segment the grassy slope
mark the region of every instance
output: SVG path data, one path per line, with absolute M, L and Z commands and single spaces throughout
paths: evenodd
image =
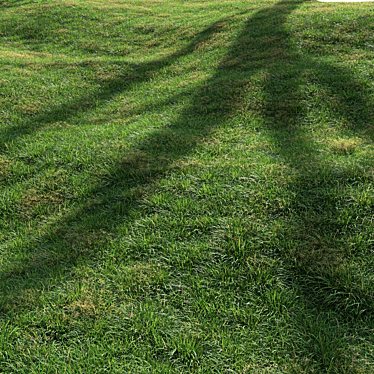
M 370 4 L 330 4 L 296 1 L 199 1 L 127 0 L 8 1 L 0 6 L 0 327 L 0 373 L 65 373 L 231 373 L 371 373 L 374 366 L 373 275 L 374 159 L 374 84 L 374 11 Z

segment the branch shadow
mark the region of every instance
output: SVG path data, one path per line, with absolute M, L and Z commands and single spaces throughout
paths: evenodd
M 167 67 L 172 65 L 179 59 L 194 53 L 198 49 L 200 44 L 208 42 L 217 33 L 222 29 L 223 25 L 229 21 L 231 16 L 216 22 L 197 34 L 195 38 L 183 49 L 163 58 L 143 63 L 121 63 L 123 71 L 127 72 L 117 77 L 106 82 L 101 82 L 101 87 L 95 92 L 91 94 L 83 94 L 79 99 L 75 98 L 59 105 L 55 106 L 40 114 L 26 117 L 26 121 L 5 127 L 0 134 L 0 149 L 4 148 L 5 144 L 10 141 L 16 142 L 19 137 L 34 133 L 45 125 L 58 121 L 69 121 L 69 119 L 102 105 L 118 94 L 129 90 L 135 86 L 149 80 L 154 74 Z M 100 65 L 103 62 L 90 62 L 84 61 L 79 65 L 92 64 Z M 59 66 L 63 67 L 64 62 L 58 62 Z
M 289 271 L 289 283 L 298 291 L 302 301 L 311 311 L 309 315 L 300 312 L 300 330 L 305 337 L 310 336 L 310 343 L 302 348 L 308 363 L 303 367 L 320 372 L 360 372 L 347 346 L 347 335 L 354 336 L 356 327 L 361 329 L 363 338 L 370 338 L 364 327 L 373 326 L 374 319 L 373 287 L 369 285 L 373 275 L 372 267 L 373 259 L 371 241 L 374 235 L 373 230 L 365 225 L 365 214 L 358 207 L 354 223 L 343 217 L 344 204 L 349 202 L 349 188 L 359 190 L 371 178 L 366 174 L 371 161 L 355 167 L 349 164 L 324 161 L 327 152 L 334 153 L 318 137 L 313 128 L 320 120 L 333 133 L 359 137 L 369 144 L 373 143 L 374 108 L 368 85 L 357 79 L 352 71 L 295 50 L 288 46 L 286 34 L 282 31 L 287 15 L 295 8 L 290 2 L 282 1 L 274 6 L 258 12 L 251 20 L 251 26 L 246 37 L 250 41 L 245 45 L 248 55 L 257 56 L 251 63 L 256 66 L 256 58 L 261 59 L 261 67 L 266 73 L 264 84 L 265 100 L 259 111 L 268 134 L 275 146 L 272 156 L 285 166 L 289 177 L 285 188 L 291 199 L 282 207 L 273 209 L 273 219 L 277 224 L 271 244 L 262 250 L 265 255 L 279 260 Z M 237 233 L 228 241 L 232 245 L 236 240 L 247 244 L 246 250 L 239 246 L 230 252 L 233 257 L 243 262 L 256 255 L 252 244 L 258 233 L 249 227 L 247 232 Z M 304 91 L 307 83 L 311 85 L 316 82 L 332 101 L 316 104 L 312 111 L 310 107 L 313 98 Z M 248 66 L 248 60 L 229 57 L 225 63 L 229 68 L 242 69 Z M 365 237 L 362 247 L 353 247 L 347 244 L 360 235 Z M 323 107 L 330 118 L 309 118 Z M 346 190 L 346 202 L 337 192 Z M 332 122 L 332 118 L 338 118 L 340 123 Z M 343 158 L 348 155 L 343 149 Z M 368 265 L 363 264 L 370 258 Z M 274 11 L 278 16 L 275 20 Z

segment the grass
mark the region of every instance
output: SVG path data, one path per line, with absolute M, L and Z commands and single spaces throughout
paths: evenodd
M 374 248 L 374 116 L 374 11 L 370 3 L 336 4 L 296 1 L 149 0 L 103 1 L 77 0 L 5 1 L 0 7 L 0 373 L 372 373 L 374 365 Z

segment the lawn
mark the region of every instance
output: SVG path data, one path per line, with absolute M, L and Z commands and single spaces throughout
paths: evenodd
M 0 4 L 0 373 L 253 373 L 258 374 L 347 373 L 374 373 L 374 8 L 371 3 L 320 3 L 312 1 L 232 0 L 8 0 Z

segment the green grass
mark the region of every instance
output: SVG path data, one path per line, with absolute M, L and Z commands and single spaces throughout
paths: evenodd
M 374 11 L 370 3 L 336 4 L 297 1 L 193 0 L 95 0 L 9 0 L 0 4 L 0 373 L 373 373 L 374 365 Z

